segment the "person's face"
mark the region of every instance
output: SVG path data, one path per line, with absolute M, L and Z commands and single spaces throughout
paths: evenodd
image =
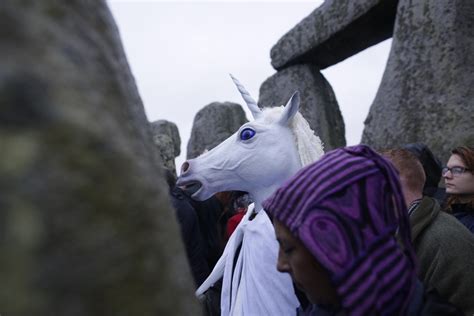
M 276 236 L 280 246 L 279 251 L 277 265 L 277 271 L 289 273 L 296 286 L 305 293 L 310 302 L 314 304 L 327 304 L 337 306 L 338 302 L 335 286 L 333 286 L 328 273 L 311 254 L 299 239 L 295 238 L 289 230 L 280 222 L 275 219 L 274 224 Z
M 467 195 L 474 194 L 474 176 L 472 172 L 473 171 L 465 170 L 462 174 L 454 175 L 451 171 L 447 171 L 443 176 L 445 181 L 446 191 L 448 194 Z M 447 165 L 448 168 L 459 167 L 467 168 L 462 159 L 458 155 L 454 154 L 449 158 Z

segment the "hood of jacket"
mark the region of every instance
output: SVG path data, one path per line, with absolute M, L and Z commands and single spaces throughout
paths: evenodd
M 414 210 L 409 219 L 411 228 L 411 234 L 412 242 L 414 243 L 418 237 L 434 220 L 438 216 L 442 209 L 436 199 L 430 197 L 424 196 L 421 201 L 417 208 Z

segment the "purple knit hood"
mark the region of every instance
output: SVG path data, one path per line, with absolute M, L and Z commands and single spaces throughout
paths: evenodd
M 407 212 L 396 170 L 391 164 L 367 146 L 361 145 L 334 150 L 326 154 L 318 161 L 302 169 L 273 194 L 263 205 L 268 214 L 277 219 L 290 229 L 295 236 L 299 238 L 316 259 L 327 269 L 337 290 L 343 308 L 348 315 L 402 315 L 406 313 L 416 280 L 416 261 L 410 238 L 410 229 Z

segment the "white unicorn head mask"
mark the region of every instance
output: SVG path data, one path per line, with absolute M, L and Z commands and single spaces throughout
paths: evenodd
M 242 125 L 239 130 L 215 148 L 194 159 L 189 160 L 183 163 L 177 185 L 184 186 L 197 185 L 201 187 L 191 196 L 195 199 L 200 200 L 206 199 L 218 192 L 236 190 L 249 192 L 256 204 L 258 210 L 261 202 L 276 190 L 281 183 L 298 171 L 301 167 L 318 159 L 323 153 L 323 148 L 320 140 L 310 128 L 307 122 L 298 111 L 300 102 L 299 92 L 295 92 L 284 107 L 268 108 L 262 111 L 255 101 L 237 79 L 231 76 L 252 114 L 255 120 Z

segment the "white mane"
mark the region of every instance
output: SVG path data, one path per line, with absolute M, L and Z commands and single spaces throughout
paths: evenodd
M 302 166 L 303 167 L 319 159 L 324 153 L 323 143 L 318 136 L 317 137 L 306 120 L 298 111 L 291 122 L 290 127 L 295 137 L 295 141 Z M 283 112 L 284 106 L 268 108 L 261 109 L 264 115 L 263 121 L 267 123 L 272 123 L 277 121 Z

